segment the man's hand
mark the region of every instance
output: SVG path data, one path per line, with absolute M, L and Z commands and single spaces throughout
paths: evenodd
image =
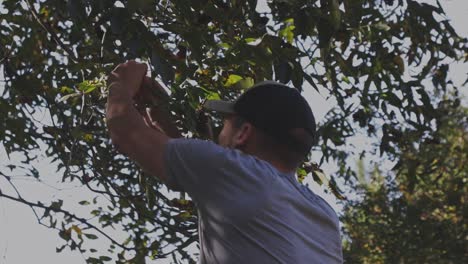
M 143 80 L 146 75 L 147 71 L 147 65 L 143 63 L 138 63 L 134 61 L 129 61 L 119 65 L 113 70 L 109 76 L 108 81 L 110 89 L 110 93 L 125 96 L 127 96 L 132 99 L 136 96 L 142 84 Z

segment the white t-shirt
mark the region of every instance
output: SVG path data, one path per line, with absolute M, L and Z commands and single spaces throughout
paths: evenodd
M 199 218 L 200 254 L 200 263 L 205 264 L 220 263 L 224 264 L 239 263 L 271 264 L 275 263 L 294 264 L 324 263 L 329 264 L 343 262 L 338 217 L 332 208 L 321 198 L 295 180 L 295 176 L 281 173 L 267 162 L 237 150 L 224 148 L 209 141 L 189 139 L 173 139 L 168 142 L 165 152 L 165 162 L 168 187 L 186 191 L 197 205 Z

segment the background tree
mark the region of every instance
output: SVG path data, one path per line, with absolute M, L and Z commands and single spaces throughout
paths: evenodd
M 1 63 L 5 79 L 0 104 L 0 141 L 9 154 L 21 155 L 25 158 L 19 163 L 7 162 L 1 173 L 6 183 L 14 185 L 13 171 L 21 169 L 32 177 L 42 177 L 30 163 L 44 147 L 46 156 L 53 158 L 64 181 L 79 182 L 110 202 L 106 207 L 97 203 L 90 213 L 96 218 L 89 220 L 62 209 L 63 201 L 43 201 L 36 203 L 23 199 L 20 190 L 15 194 L 0 192 L 1 197 L 26 204 L 36 211 L 41 223 L 59 230 L 59 234 L 71 249 L 88 250 L 82 240 L 101 238 L 111 239 L 110 254 L 123 262 L 131 251 L 136 255 L 130 262 L 142 263 L 146 257 L 161 257 L 170 254 L 176 259 L 189 259 L 186 248 L 196 240 L 196 217 L 193 205 L 181 195 L 180 199 L 173 199 L 155 179 L 146 176 L 132 163 L 111 147 L 103 119 L 106 94 L 105 76 L 116 64 L 129 59 L 140 58 L 150 64 L 152 76 L 170 91 L 172 101 L 168 106 L 182 132 L 197 137 L 202 136 L 197 130 L 201 101 L 212 98 L 231 98 L 258 80 L 275 79 L 302 89 L 314 89 L 338 103 L 320 124 L 319 163 L 335 162 L 339 169 L 327 179 L 332 191 L 340 198 L 335 179 L 339 177 L 343 183 L 353 182 L 355 175 L 348 161 L 348 156 L 380 153 L 383 157 L 396 161 L 400 159 L 398 141 L 403 130 L 412 129 L 423 135 L 431 131 L 444 115 L 436 107 L 445 95 L 458 90 L 447 78 L 451 63 L 463 60 L 467 50 L 466 39 L 458 36 L 445 16 L 439 2 L 434 5 L 411 0 L 384 1 L 345 0 L 281 1 L 258 2 L 254 0 L 226 1 L 220 0 L 188 1 L 140 0 L 119 1 L 55 0 L 6 0 L 1 3 L 0 26 Z M 365 133 L 379 142 L 375 148 L 361 153 L 347 142 L 358 133 Z M 104 226 L 117 226 L 129 235 L 127 240 L 118 241 L 105 232 Z M 324 180 L 318 166 L 306 166 L 299 171 L 300 176 L 311 174 L 318 181 Z M 86 251 L 89 263 L 99 263 L 110 259 L 101 252 L 96 252 Z M 50 121 L 43 125 L 36 117 L 45 112 Z M 81 204 L 93 203 L 92 199 Z
M 468 223 L 465 216 L 468 209 L 468 188 L 466 182 L 468 175 L 468 167 L 466 163 L 468 159 L 468 111 L 453 105 L 445 105 L 439 110 L 447 115 L 441 119 L 437 129 L 424 138 L 420 138 L 417 131 L 411 130 L 404 131 L 398 143 L 402 157 L 392 171 L 384 174 L 376 170 L 370 179 L 365 179 L 363 172 L 355 189 L 361 195 L 354 201 L 349 201 L 344 210 L 343 222 L 346 241 L 345 246 L 345 254 L 347 263 L 465 263 L 468 259 L 466 248 L 467 231 L 466 227 Z

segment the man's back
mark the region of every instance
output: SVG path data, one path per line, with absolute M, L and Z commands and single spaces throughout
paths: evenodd
M 236 150 L 227 149 L 206 141 L 178 139 L 170 141 L 166 149 L 166 167 L 170 185 L 182 188 L 190 194 L 199 209 L 200 263 L 342 263 L 341 242 L 337 216 L 331 207 L 321 198 L 312 193 L 309 189 L 296 182 L 293 175 L 283 174 L 266 162 Z

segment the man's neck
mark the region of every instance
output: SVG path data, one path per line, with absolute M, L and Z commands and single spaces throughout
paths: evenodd
M 259 150 L 253 146 L 252 145 L 248 145 L 246 146 L 241 146 L 236 147 L 236 148 L 245 153 L 256 157 L 269 163 L 279 171 L 279 172 L 287 174 L 295 174 L 297 167 L 295 166 L 291 166 L 287 164 L 283 161 L 274 156 L 270 153 L 266 153 L 263 151 Z
M 287 166 L 286 166 L 282 163 L 277 161 L 273 161 L 267 160 L 263 159 L 268 162 L 279 171 L 285 174 L 288 174 L 295 173 L 296 169 L 295 168 L 291 168 Z
M 265 161 L 269 163 L 274 167 L 280 172 L 286 174 L 293 174 L 295 173 L 297 168 L 296 167 L 292 167 L 287 165 L 283 162 L 268 155 L 260 153 L 248 153 L 248 154 L 256 156 L 256 157 Z

